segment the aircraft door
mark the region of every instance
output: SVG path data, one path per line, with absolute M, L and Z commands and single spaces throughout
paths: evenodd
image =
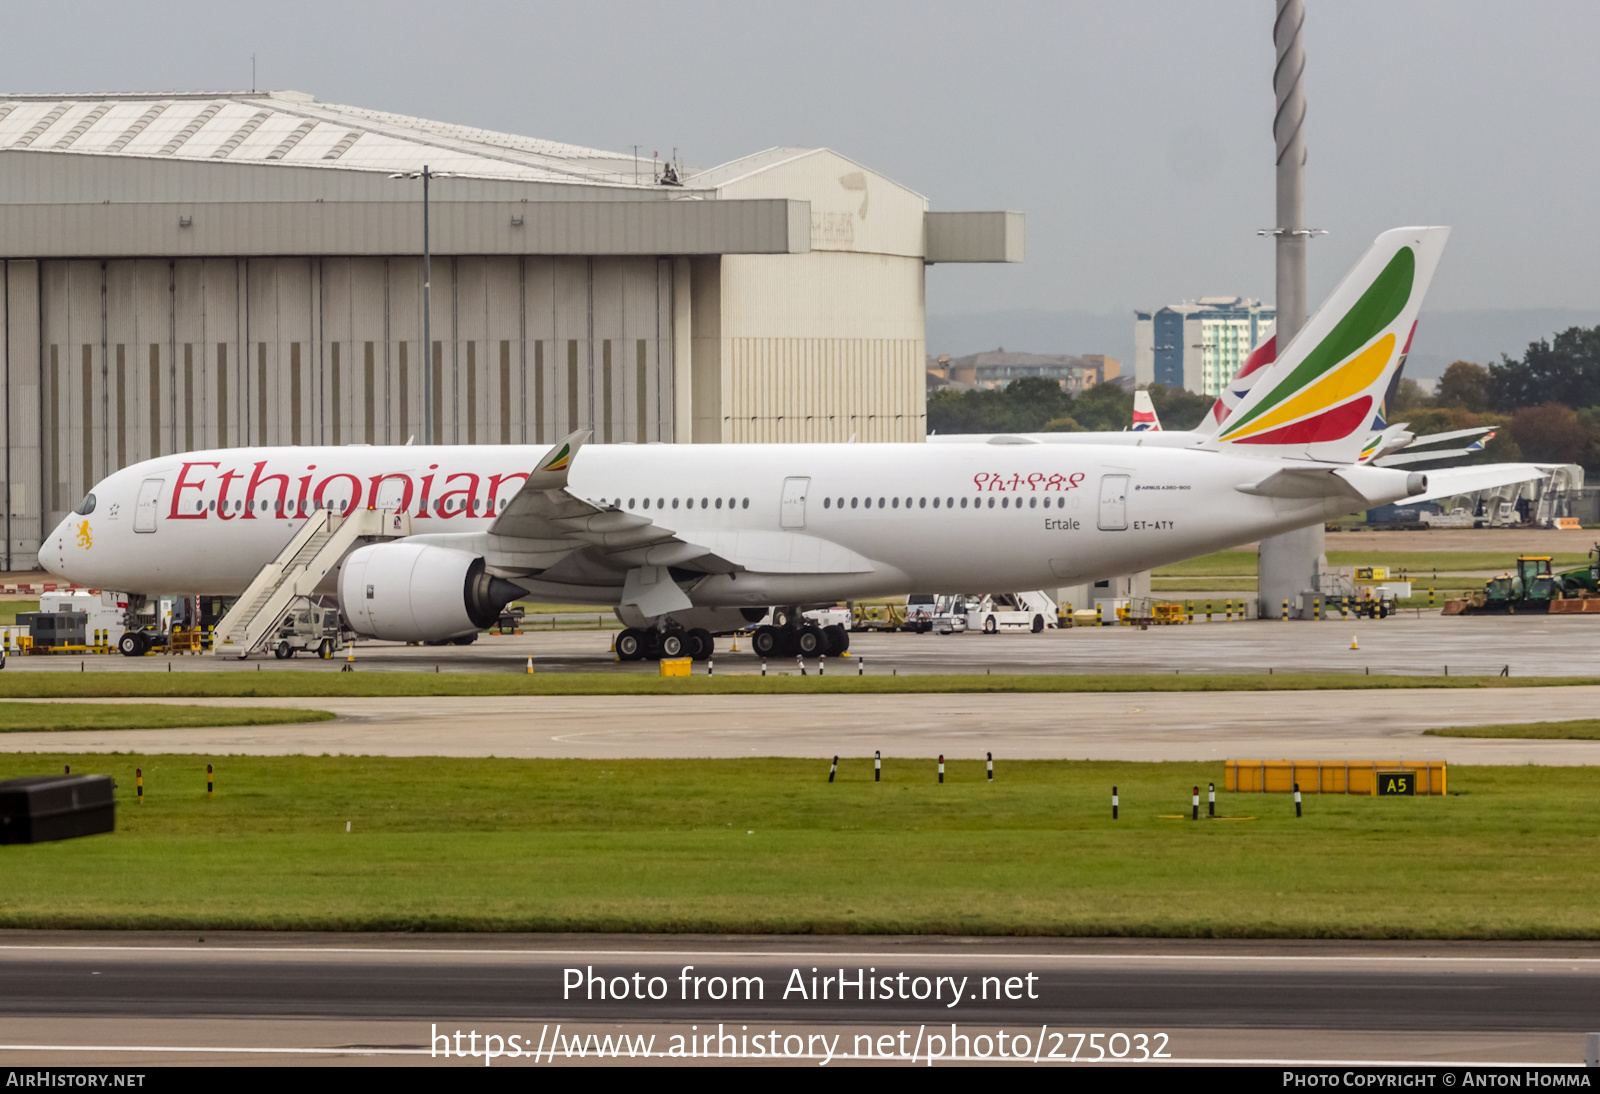
M 409 491 L 409 481 L 397 476 L 385 477 L 380 483 L 376 497 L 376 508 L 380 510 L 400 510 Z
M 1098 527 L 1102 530 L 1124 530 L 1128 527 L 1127 512 L 1127 495 L 1130 475 L 1103 475 L 1100 482 Z
M 152 478 L 142 481 L 137 497 L 134 519 L 134 531 L 138 533 L 151 533 L 156 532 L 157 508 L 164 479 Z
M 809 477 L 791 477 L 785 479 L 781 502 L 781 527 L 785 529 L 803 529 L 805 525 L 805 503 L 809 485 Z

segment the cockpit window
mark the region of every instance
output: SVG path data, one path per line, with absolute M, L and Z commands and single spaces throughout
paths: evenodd
M 92 514 L 96 505 L 96 496 L 91 492 L 86 494 L 75 509 L 76 514 L 86 516 Z

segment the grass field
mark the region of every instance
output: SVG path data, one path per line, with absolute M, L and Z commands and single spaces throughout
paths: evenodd
M 80 730 L 95 729 L 154 729 L 205 726 L 271 725 L 330 720 L 336 717 L 330 712 L 289 708 L 236 707 L 158 704 L 29 703 L 0 701 L 0 732 Z
M 12 599 L 10 600 L 0 600 L 0 625 L 15 625 L 16 617 L 19 613 L 38 611 L 40 602 L 36 599 Z
M 1449 737 L 1537 739 L 1546 740 L 1600 740 L 1600 719 L 1578 719 L 1574 720 L 1439 728 L 1425 731 L 1425 735 Z
M 997 782 L 985 784 L 980 761 L 951 763 L 947 784 L 936 785 L 932 760 L 886 759 L 883 784 L 872 784 L 870 758 L 846 759 L 833 786 L 821 761 L 562 761 L 52 754 L 0 756 L 0 776 L 72 770 L 111 773 L 120 781 L 117 833 L 72 841 L 0 848 L 6 864 L 0 927 L 817 932 L 1278 937 L 1600 938 L 1600 874 L 1587 867 L 1600 834 L 1600 768 L 1469 768 L 1451 770 L 1448 798 L 1309 797 L 1298 821 L 1288 795 L 1218 795 L 1224 821 L 1188 822 L 1191 788 L 1222 777 L 1222 764 L 997 762 Z M 144 769 L 146 804 L 131 804 L 134 767 Z M 204 765 L 216 763 L 217 796 L 205 799 Z M 1121 793 L 1121 820 L 1108 816 L 1111 786 Z
M 411 695 L 609 695 L 1029 693 L 1352 690 L 1428 687 L 1463 688 L 1548 687 L 1600 684 L 1597 677 L 1539 677 L 1380 675 L 1365 676 L 1353 673 L 1064 675 L 1060 674 L 979 674 L 854 675 L 854 663 L 844 662 L 828 676 L 729 674 L 670 679 L 644 673 L 491 673 L 341 672 L 333 666 L 319 671 L 142 673 L 138 672 L 17 672 L 0 675 L 0 700 L 25 698 L 406 696 Z
M 1339 567 L 1370 565 L 1404 568 L 1418 581 L 1434 572 L 1502 570 L 1514 565 L 1516 551 L 1345 551 L 1331 550 L 1327 553 L 1330 566 Z M 1253 551 L 1233 550 L 1218 552 L 1162 567 L 1154 571 L 1155 577 L 1254 577 L 1257 572 L 1257 554 Z M 1562 553 L 1554 556 L 1553 567 L 1558 570 L 1585 565 L 1589 557 L 1583 553 Z

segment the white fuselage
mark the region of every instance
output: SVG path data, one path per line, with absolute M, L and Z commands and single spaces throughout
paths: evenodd
M 1279 460 L 1149 446 L 970 444 L 800 444 L 796 445 L 586 445 L 570 468 L 569 492 L 597 504 L 639 514 L 738 563 L 738 572 L 699 578 L 688 590 L 697 607 L 814 602 L 915 591 L 1054 588 L 1146 569 L 1299 527 L 1376 502 L 1252 496 L 1238 490 L 1290 465 Z M 93 513 L 72 515 L 48 538 L 40 554 L 44 567 L 84 586 L 148 594 L 238 594 L 308 518 L 323 509 L 394 508 L 410 512 L 413 535 L 483 554 L 491 567 L 536 592 L 595 603 L 617 603 L 622 577 L 555 575 L 542 587 L 539 567 L 520 565 L 516 542 L 487 534 L 492 520 L 550 448 L 543 446 L 368 446 L 229 449 L 156 458 L 116 472 L 96 486 Z M 814 548 L 819 559 L 859 556 L 867 565 L 807 564 Z M 1391 500 L 1405 496 L 1405 475 L 1395 471 Z

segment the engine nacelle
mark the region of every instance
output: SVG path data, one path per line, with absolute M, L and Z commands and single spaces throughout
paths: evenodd
M 353 552 L 343 561 L 338 584 L 341 607 L 351 628 L 361 636 L 396 641 L 440 641 L 473 634 L 495 622 L 504 606 L 527 592 L 520 586 L 487 573 L 484 559 L 465 551 L 403 541 L 368 545 Z

